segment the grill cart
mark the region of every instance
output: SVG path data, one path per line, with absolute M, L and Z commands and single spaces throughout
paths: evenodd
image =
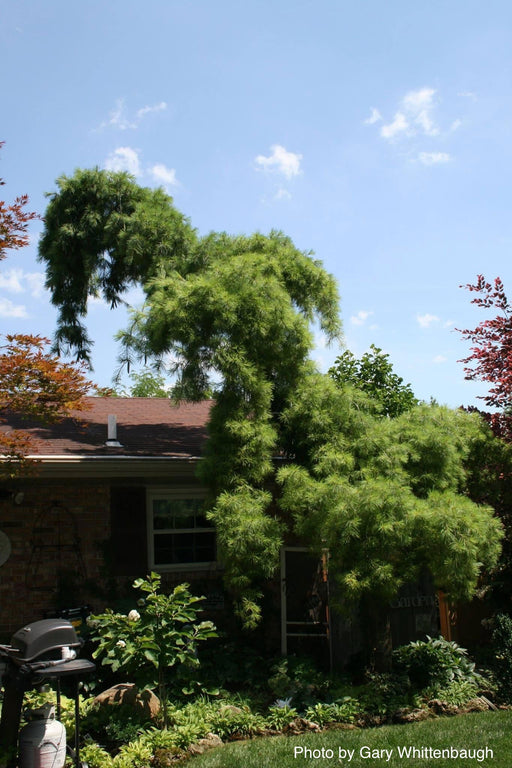
M 39 685 L 44 681 L 55 681 L 57 694 L 57 721 L 60 716 L 60 682 L 62 678 L 70 678 L 75 684 L 75 741 L 74 750 L 69 750 L 74 758 L 76 768 L 80 768 L 79 751 L 79 682 L 93 672 L 96 667 L 91 661 L 76 658 L 81 648 L 81 643 L 72 624 L 65 619 L 44 619 L 27 625 L 19 630 L 12 636 L 10 646 L 0 646 L 0 658 L 3 663 L 2 681 L 4 689 L 4 695 L 0 727 L 0 747 L 15 755 L 17 746 L 23 700 L 25 692 Z M 38 766 L 36 760 L 32 767 Z M 12 765 L 16 766 L 15 757 Z

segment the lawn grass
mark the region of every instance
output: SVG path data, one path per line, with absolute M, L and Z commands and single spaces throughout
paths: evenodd
M 374 768 L 459 768 L 472 766 L 485 766 L 489 768 L 512 768 L 512 711 L 499 711 L 440 718 L 414 724 L 385 726 L 380 728 L 351 731 L 335 730 L 301 736 L 260 738 L 249 741 L 234 743 L 218 748 L 193 759 L 193 768 L 333 768 Z M 487 747 L 493 754 L 483 759 L 474 758 L 425 756 L 421 757 L 399 757 L 398 748 L 414 747 L 418 748 L 482 750 L 484 754 Z M 385 752 L 381 752 L 381 757 L 372 756 L 364 757 L 363 746 L 373 750 L 393 750 L 389 761 Z M 324 750 L 323 755 L 316 758 L 305 752 L 295 754 L 296 747 L 312 750 Z M 339 748 L 343 750 L 355 750 L 352 759 L 345 755 L 339 758 Z M 334 756 L 329 758 L 328 749 L 333 750 Z

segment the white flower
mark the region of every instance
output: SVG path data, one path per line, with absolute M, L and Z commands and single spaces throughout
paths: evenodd
M 285 708 L 289 707 L 292 699 L 292 697 L 288 697 L 290 698 L 282 699 L 277 699 L 275 703 L 274 704 L 275 707 L 280 708 Z
M 125 648 L 126 646 L 126 642 L 122 640 L 118 640 L 120 641 L 117 641 L 116 646 L 120 648 Z
M 128 616 L 128 620 L 131 621 L 138 621 L 140 618 L 140 614 L 134 609 L 133 609 L 129 612 Z

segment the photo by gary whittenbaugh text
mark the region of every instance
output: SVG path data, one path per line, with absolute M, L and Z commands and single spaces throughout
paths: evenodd
M 429 759 L 433 760 L 442 759 L 475 760 L 480 763 L 494 758 L 493 750 L 489 746 L 478 748 L 467 748 L 450 746 L 442 748 L 436 748 L 429 746 L 418 747 L 409 745 L 404 745 L 386 749 L 380 749 L 363 746 L 356 750 L 341 747 L 337 750 L 323 747 L 316 749 L 300 746 L 294 746 L 294 759 L 332 759 L 336 758 L 340 761 L 350 763 L 354 758 L 378 760 L 389 763 L 393 758 L 408 759 L 414 760 L 419 759 Z

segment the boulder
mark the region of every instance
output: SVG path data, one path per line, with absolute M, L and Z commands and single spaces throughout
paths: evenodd
M 206 737 L 198 740 L 198 742 L 190 745 L 187 750 L 191 755 L 197 755 L 202 754 L 206 751 L 212 748 L 216 747 L 221 746 L 223 742 L 218 735 L 212 733 L 208 733 Z
M 419 722 L 430 718 L 432 714 L 428 709 L 418 708 L 401 708 L 394 713 L 393 718 L 393 722 L 400 723 L 408 723 Z
M 158 714 L 160 710 L 160 702 L 157 696 L 151 691 L 147 689 L 139 690 L 133 683 L 122 683 L 113 686 L 97 695 L 94 700 L 93 704 L 100 707 L 109 706 L 120 706 L 131 708 L 137 716 L 144 720 L 154 719 Z
M 437 715 L 443 716 L 448 715 L 452 716 L 458 714 L 459 710 L 457 706 L 441 700 L 437 699 L 433 699 L 428 702 L 428 708 L 432 711 Z
M 322 730 L 318 724 L 314 722 L 301 717 L 297 717 L 289 723 L 283 730 L 283 732 L 292 735 L 296 735 L 310 731 L 318 731 Z

